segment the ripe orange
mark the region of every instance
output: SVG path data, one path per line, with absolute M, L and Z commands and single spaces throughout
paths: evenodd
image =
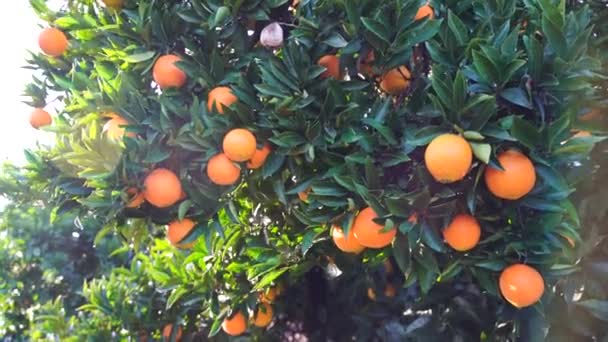
M 41 108 L 36 108 L 31 112 L 29 120 L 30 123 L 33 128 L 38 129 L 41 127 L 47 126 L 51 124 L 52 122 L 52 118 L 50 114 Z
M 380 87 L 383 91 L 392 95 L 398 95 L 400 94 L 409 87 L 411 75 L 409 69 L 405 66 L 399 66 L 401 67 L 390 70 L 384 74 L 383 74 L 381 78 Z
M 524 264 L 515 264 L 505 268 L 500 275 L 499 282 L 500 291 L 507 301 L 517 308 L 523 308 L 535 304 L 542 296 L 544 292 L 544 281 L 542 276 L 536 269 Z
M 257 311 L 254 316 L 253 324 L 258 327 L 265 327 L 269 325 L 272 321 L 273 317 L 273 310 L 271 305 L 267 303 L 263 302 L 258 305 Z
M 397 232 L 396 227 L 387 232 L 382 232 L 384 226 L 380 225 L 372 220 L 378 217 L 372 208 L 368 207 L 359 212 L 351 229 L 357 241 L 363 246 L 377 249 L 385 247 L 391 243 Z
M 481 229 L 479 223 L 473 216 L 466 214 L 461 214 L 454 217 L 451 222 L 443 231 L 443 236 L 446 243 L 456 250 L 461 252 L 470 250 L 476 246 L 479 241 L 481 234 Z
M 573 138 L 590 137 L 592 136 L 592 133 L 588 131 L 584 130 L 580 130 L 582 131 L 579 131 L 571 137 Z
M 368 298 L 373 301 L 377 300 L 376 299 L 376 295 L 375 292 L 373 288 L 368 288 L 367 293 Z
M 395 297 L 396 295 L 396 290 L 393 284 L 389 283 L 385 286 L 384 295 L 386 297 Z M 368 297 L 370 300 L 375 301 L 377 297 L 376 296 L 375 290 L 372 288 L 368 288 L 367 293 Z
M 123 0 L 102 0 L 102 1 L 106 6 L 107 7 L 117 10 L 121 9 L 123 5 Z
M 127 204 L 125 206 L 128 208 L 136 208 L 140 206 L 145 201 L 144 194 L 134 187 L 132 187 L 127 190 L 127 194 L 129 195 L 129 200 Z
M 113 115 L 111 119 L 107 121 L 102 130 L 111 140 L 122 140 L 125 133 L 125 126 L 129 125 L 129 122 L 125 119 L 117 115 Z M 137 135 L 133 132 L 129 132 L 125 134 L 129 137 L 134 137 Z
M 222 323 L 222 327 L 225 333 L 232 336 L 237 336 L 243 334 L 247 329 L 247 323 L 244 315 L 239 311 L 231 317 L 226 317 Z
M 178 202 L 182 191 L 181 182 L 175 173 L 167 169 L 159 168 L 151 172 L 146 178 L 144 182 L 144 196 L 147 201 L 157 207 L 162 208 L 168 207 Z
M 269 288 L 263 292 L 259 293 L 258 297 L 262 302 L 269 303 L 273 303 L 276 299 L 280 293 L 280 289 L 275 286 Z
M 312 190 L 313 189 L 309 188 L 305 190 L 298 193 L 298 197 L 301 201 L 305 202 L 309 201 L 308 200 L 309 195 Z
M 172 324 L 166 324 L 163 330 L 163 336 L 164 340 L 169 341 L 172 332 L 173 326 Z M 183 332 L 181 326 L 178 326 L 177 331 L 175 335 L 175 341 L 180 341 L 182 337 Z
M 504 171 L 490 167 L 487 167 L 484 174 L 485 182 L 490 192 L 499 198 L 511 200 L 516 200 L 528 194 L 534 187 L 536 180 L 536 174 L 534 165 L 529 158 L 520 152 L 515 150 L 508 150 L 499 154 L 497 158 Z
M 196 224 L 192 219 L 185 218 L 181 221 L 175 220 L 168 225 L 167 232 L 167 238 L 173 246 L 180 248 L 187 249 L 192 247 L 195 243 L 195 240 L 189 243 L 183 244 L 179 243 L 189 235 Z
M 158 84 L 161 89 L 172 88 L 170 87 L 181 88 L 186 82 L 187 76 L 183 70 L 178 67 L 175 63 L 181 61 L 181 57 L 172 54 L 168 54 L 158 58 L 153 67 L 153 79 Z
M 339 58 L 335 55 L 325 55 L 318 60 L 317 64 L 326 68 L 327 70 L 320 75 L 324 78 L 331 77 L 338 80 L 342 78 L 340 67 L 340 62 Z
M 596 107 L 585 114 L 579 117 L 579 120 L 583 122 L 593 121 L 598 119 L 601 118 L 601 112 Z
M 433 19 L 434 17 L 434 12 L 432 7 L 428 4 L 425 5 L 419 8 L 414 19 L 416 20 L 420 20 L 424 18 L 429 17 L 429 19 Z
M 436 181 L 443 183 L 450 183 L 458 181 L 464 178 L 468 172 L 471 166 L 473 157 L 472 150 L 469 143 L 461 136 L 453 134 L 443 134 L 433 139 L 426 149 L 425 154 L 425 163 L 428 170 Z
M 226 134 L 223 140 L 223 149 L 226 156 L 231 160 L 237 162 L 241 162 L 249 160 L 253 157 L 256 151 L 256 144 L 257 144 L 255 136 L 248 129 L 233 129 Z
M 59 57 L 67 50 L 68 46 L 68 40 L 65 34 L 61 30 L 54 28 L 46 28 L 40 33 L 38 41 L 41 49 L 45 54 L 54 57 Z
M 210 113 L 214 107 L 213 105 L 215 102 L 215 108 L 218 113 L 223 114 L 224 112 L 224 107 L 228 107 L 234 103 L 238 100 L 229 87 L 221 86 L 213 89 L 209 92 L 207 102 L 207 108 Z
M 366 248 L 360 244 L 354 236 L 354 230 L 351 228 L 347 236 L 344 235 L 342 228 L 336 225 L 333 225 L 331 234 L 334 242 L 337 247 L 342 251 L 348 253 L 359 254 Z
M 388 297 L 395 297 L 396 295 L 396 290 L 393 284 L 389 283 L 386 286 L 384 293 L 385 296 Z
M 236 165 L 225 155 L 225 154 L 221 153 L 216 155 L 209 159 L 207 166 L 207 174 L 209 178 L 214 184 L 226 186 L 235 184 L 239 180 L 240 176 L 240 168 Z
M 392 263 L 391 262 L 388 258 L 384 260 L 383 264 L 384 270 L 387 276 L 391 276 L 394 272 L 394 268 Z
M 269 144 L 265 143 L 263 147 L 260 149 L 256 149 L 255 153 L 247 163 L 246 166 L 250 169 L 257 169 L 263 166 L 268 156 L 271 152 L 272 150 Z

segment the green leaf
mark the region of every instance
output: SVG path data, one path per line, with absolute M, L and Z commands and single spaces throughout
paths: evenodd
M 224 317 L 220 316 L 218 317 L 216 317 L 210 329 L 210 331 L 208 337 L 210 337 L 210 338 L 216 335 L 221 330 Z
M 326 44 L 332 47 L 337 48 L 341 48 L 345 47 L 348 43 L 338 32 L 333 32 L 330 37 L 323 41 Z
M 174 289 L 169 296 L 167 300 L 166 306 L 166 310 L 168 310 L 184 295 L 190 292 L 189 290 L 183 287 L 179 287 L 181 288 Z
M 485 143 L 469 142 L 476 158 L 483 162 L 483 163 L 487 164 L 489 163 L 492 150 L 492 148 L 490 144 Z
M 558 26 L 550 20 L 545 16 L 543 18 L 541 23 L 543 31 L 548 40 L 549 44 L 557 54 L 559 56 L 563 57 L 567 56 L 568 52 L 568 46 L 563 32 L 562 27 Z
M 285 160 L 285 156 L 282 154 L 276 153 L 272 153 L 267 159 L 262 168 L 262 172 L 263 178 L 267 178 L 273 175 L 274 175 L 274 173 L 280 169 L 283 164 Z
M 140 63 L 151 59 L 156 55 L 156 51 L 148 51 L 146 52 L 145 52 L 134 54 L 129 55 L 124 58 L 125 61 L 129 63 Z
M 366 29 L 373 33 L 376 37 L 388 44 L 390 44 L 390 39 L 388 31 L 382 23 L 374 19 L 370 18 L 363 17 L 361 20 Z
M 226 6 L 220 6 L 215 12 L 215 16 L 214 18 L 212 27 L 216 27 L 222 25 L 225 21 L 230 15 L 230 9 Z
M 506 264 L 504 260 L 498 259 L 488 259 L 486 260 L 480 261 L 475 263 L 475 266 L 478 267 L 498 272 L 503 270 L 506 266 Z
M 254 287 L 254 290 L 260 290 L 270 285 L 278 278 L 284 273 L 289 270 L 289 267 L 284 267 L 271 271 L 264 276 L 262 278 Z
M 587 311 L 600 320 L 608 322 L 608 300 L 588 299 L 587 300 L 576 302 L 577 305 L 582 307 L 586 309 Z
M 192 206 L 193 205 L 192 201 L 188 200 L 184 200 L 179 206 L 178 211 L 178 220 L 183 220 L 188 211 Z
M 448 10 L 448 18 L 447 22 L 450 29 L 456 39 L 457 43 L 461 46 L 467 45 L 469 42 L 469 37 L 468 30 L 464 23 L 450 10 Z
M 409 269 L 410 265 L 410 252 L 408 239 L 406 235 L 401 234 L 397 234 L 397 235 L 393 242 L 393 250 L 392 252 L 395 260 L 398 266 L 403 273 L 407 273 Z
M 422 228 L 422 239 L 425 244 L 432 249 L 437 252 L 441 253 L 445 251 L 445 247 L 442 239 L 437 231 L 432 227 L 424 222 L 423 221 Z
M 520 88 L 508 88 L 503 90 L 500 94 L 502 98 L 512 103 L 529 109 L 533 108 L 526 93 Z
M 530 149 L 534 149 L 540 142 L 540 134 L 537 130 L 529 121 L 522 119 L 518 117 L 514 117 L 511 128 L 511 135 L 516 139 L 522 144 Z
M 471 140 L 481 141 L 485 139 L 485 137 L 480 133 L 476 131 L 465 131 L 463 134 L 463 135 L 466 139 Z
M 480 52 L 475 50 L 473 53 L 473 64 L 480 77 L 489 85 L 495 84 L 498 79 L 498 72 L 495 67 L 493 62 Z

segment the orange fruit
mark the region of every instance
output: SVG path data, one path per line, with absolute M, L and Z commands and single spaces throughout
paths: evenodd
M 520 308 L 526 307 L 535 304 L 542 296 L 544 292 L 544 281 L 542 276 L 536 269 L 524 264 L 515 264 L 507 267 L 503 270 L 499 278 L 499 285 L 500 291 L 504 298 L 515 307 Z
M 446 243 L 454 249 L 461 252 L 470 250 L 476 246 L 479 241 L 481 234 L 481 229 L 479 223 L 473 216 L 466 214 L 461 214 L 454 217 L 448 226 L 443 231 L 443 236 Z
M 106 6 L 107 7 L 117 10 L 121 9 L 123 5 L 123 0 L 102 0 L 102 1 Z
M 588 131 L 582 130 L 580 131 L 579 131 L 571 137 L 574 138 L 587 137 L 591 137 L 592 135 L 592 133 Z
M 132 187 L 127 190 L 127 194 L 129 195 L 129 201 L 125 206 L 128 208 L 136 208 L 140 206 L 145 201 L 144 194 L 134 187 Z
M 386 258 L 383 263 L 384 270 L 387 276 L 389 276 L 393 274 L 394 273 L 394 269 L 393 265 L 390 260 L 390 259 Z
M 168 225 L 167 232 L 167 238 L 173 246 L 180 248 L 187 249 L 192 247 L 195 243 L 195 240 L 189 243 L 183 244 L 179 243 L 186 238 L 192 231 L 196 224 L 197 223 L 188 218 L 184 218 L 182 221 L 176 220 L 172 222 Z
M 389 283 L 388 283 L 385 288 L 384 295 L 386 297 L 395 297 L 396 295 L 396 290 L 393 284 Z M 372 288 L 368 288 L 367 293 L 369 299 L 373 301 L 375 301 L 377 297 L 374 289 Z
M 579 117 L 579 120 L 584 122 L 593 121 L 598 119 L 601 118 L 601 112 L 596 107 L 585 114 Z
M 162 208 L 168 207 L 178 202 L 182 191 L 181 182 L 175 173 L 167 169 L 159 168 L 152 171 L 146 178 L 144 182 L 144 196 L 147 201 L 157 207 Z
M 249 160 L 253 157 L 256 152 L 256 144 L 257 144 L 255 136 L 248 129 L 233 129 L 226 134 L 223 140 L 223 149 L 226 156 L 231 160 L 237 162 L 241 162 Z
M 222 323 L 222 327 L 225 333 L 232 336 L 237 336 L 243 334 L 247 329 L 247 323 L 244 315 L 239 311 L 231 317 L 226 317 Z
M 387 232 L 382 232 L 384 226 L 380 225 L 372 220 L 378 217 L 372 208 L 368 207 L 359 212 L 351 229 L 353 232 L 355 239 L 363 246 L 377 249 L 385 247 L 391 243 L 397 232 L 396 227 Z
M 376 299 L 376 295 L 375 292 L 373 288 L 368 288 L 367 293 L 368 298 L 373 301 L 377 300 Z
M 396 290 L 393 284 L 389 283 L 386 286 L 384 293 L 385 296 L 388 297 L 395 297 L 396 295 Z
M 321 75 L 323 78 L 332 77 L 335 79 L 341 79 L 340 60 L 336 55 L 325 55 L 318 60 L 317 64 L 326 68 L 327 70 L 322 73 Z
M 228 107 L 234 103 L 238 100 L 229 87 L 221 86 L 213 89 L 209 92 L 207 102 L 207 108 L 210 113 L 214 107 L 213 105 L 215 102 L 215 108 L 218 113 L 223 114 L 224 112 L 224 107 Z
M 121 140 L 125 134 L 125 130 L 125 126 L 129 125 L 129 122 L 125 119 L 117 115 L 113 115 L 111 119 L 107 121 L 103 127 L 102 131 L 112 140 Z M 128 132 L 126 135 L 129 137 L 134 137 L 137 135 L 133 132 Z
M 280 289 L 275 286 L 269 288 L 265 291 L 260 293 L 259 294 L 258 298 L 263 302 L 268 303 L 273 303 L 276 299 L 280 293 Z
M 269 144 L 265 143 L 263 147 L 260 149 L 256 149 L 255 153 L 247 163 L 246 166 L 250 169 L 257 169 L 263 166 L 268 156 L 271 152 L 272 150 Z
M 490 167 L 486 168 L 484 176 L 485 182 L 490 192 L 496 196 L 503 199 L 514 200 L 521 198 L 530 192 L 534 187 L 536 180 L 536 174 L 534 165 L 529 158 L 520 152 L 515 150 L 508 150 L 499 154 L 497 158 L 504 171 Z
M 173 326 L 172 324 L 168 324 L 164 326 L 163 333 L 162 333 L 164 340 L 169 341 L 172 332 Z M 177 331 L 175 334 L 175 341 L 180 341 L 182 337 L 183 332 L 181 326 L 178 326 Z
M 358 69 L 361 74 L 367 77 L 372 77 L 374 73 L 373 72 L 373 64 L 375 60 L 375 55 L 372 49 L 367 54 L 365 58 L 360 62 L 359 67 Z
M 434 17 L 434 13 L 433 8 L 429 5 L 427 4 L 421 7 L 420 7 L 415 16 L 414 20 L 420 20 L 429 17 L 429 19 L 433 19 Z
M 331 234 L 334 242 L 337 247 L 342 251 L 348 253 L 359 254 L 366 248 L 360 244 L 354 236 L 352 227 L 346 237 L 342 229 L 342 228 L 336 225 L 333 225 Z
M 153 79 L 158 84 L 161 89 L 172 88 L 170 87 L 178 88 L 182 87 L 186 83 L 187 77 L 186 73 L 175 64 L 182 60 L 178 55 L 168 54 L 158 58 L 153 67 Z
M 68 46 L 68 40 L 65 34 L 61 30 L 54 28 L 46 28 L 40 33 L 38 41 L 41 49 L 45 54 L 54 57 L 59 57 L 67 50 Z
M 226 186 L 235 184 L 239 180 L 240 176 L 240 168 L 231 161 L 224 153 L 221 153 L 216 155 L 209 159 L 207 166 L 207 176 L 214 184 Z
M 380 87 L 383 91 L 392 95 L 398 95 L 400 94 L 409 87 L 411 75 L 409 69 L 405 66 L 401 66 L 398 68 L 392 69 L 385 73 L 381 76 Z
M 50 114 L 41 108 L 36 108 L 31 112 L 29 120 L 30 123 L 33 128 L 38 129 L 41 127 L 47 126 L 51 124 L 52 122 L 52 118 Z
M 312 190 L 313 189 L 309 188 L 305 190 L 298 193 L 298 197 L 301 201 L 305 202 L 309 201 L 308 200 L 309 195 Z
M 273 317 L 273 310 L 271 305 L 267 303 L 263 302 L 258 305 L 257 311 L 255 314 L 253 320 L 253 324 L 258 327 L 265 327 L 269 325 L 272 321 Z
M 469 171 L 472 163 L 473 154 L 469 143 L 463 137 L 453 134 L 443 134 L 433 139 L 426 149 L 424 158 L 426 166 L 428 170 L 436 181 L 443 183 L 452 183 L 463 179 Z

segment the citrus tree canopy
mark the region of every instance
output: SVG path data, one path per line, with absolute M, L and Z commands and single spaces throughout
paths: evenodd
M 344 341 L 352 340 L 419 341 L 539 341 L 549 334 L 547 313 L 555 302 L 576 307 L 598 320 L 607 320 L 605 298 L 598 297 L 576 304 L 556 283 L 580 270 L 581 218 L 572 195 L 582 180 L 591 180 L 590 151 L 602 140 L 603 73 L 606 9 L 564 0 L 262 0 L 70 0 L 51 10 L 43 0 L 29 0 L 46 24 L 28 64 L 40 72 L 25 91 L 33 108 L 31 125 L 57 134 L 55 146 L 28 154 L 29 166 L 44 189 L 54 217 L 71 214 L 99 245 L 105 240 L 119 240 L 122 246 L 111 253 L 122 256 L 104 276 L 87 280 L 81 290 L 86 301 L 65 325 L 44 332 L 61 340 L 227 340 L 233 336 L 262 341 L 277 340 Z M 54 301 L 46 309 L 60 316 L 62 302 Z M 604 336 L 589 327 L 587 336 Z

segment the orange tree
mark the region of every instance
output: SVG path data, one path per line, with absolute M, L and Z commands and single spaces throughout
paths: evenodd
M 71 327 L 53 334 L 76 340 L 92 336 L 117 339 L 226 339 L 230 336 L 246 336 L 262 340 L 307 337 L 312 340 L 382 339 L 386 340 L 463 338 L 467 340 L 543 339 L 543 310 L 555 296 L 552 285 L 561 277 L 576 271 L 574 247 L 579 243 L 580 218 L 569 196 L 584 174 L 579 167 L 601 136 L 575 132 L 598 97 L 601 63 L 591 47 L 591 10 L 584 5 L 548 0 L 452 0 L 427 2 L 418 0 L 374 0 L 116 1 L 73 0 L 51 10 L 43 0 L 31 0 L 32 6 L 49 27 L 40 36 L 41 53 L 32 54 L 30 65 L 42 73 L 26 88 L 34 110 L 30 123 L 57 133 L 56 145 L 39 153 L 31 162 L 46 175 L 56 211 L 71 211 L 100 223 L 97 240 L 118 236 L 124 243 L 116 252 L 131 256 L 131 268 L 118 268 L 82 287 L 87 302 Z M 50 115 L 42 109 L 49 103 L 60 110 Z

